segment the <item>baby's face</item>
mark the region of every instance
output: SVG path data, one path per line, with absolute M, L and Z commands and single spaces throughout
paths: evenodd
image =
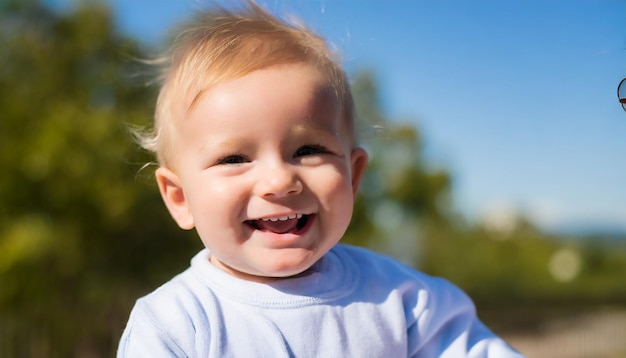
M 336 244 L 345 232 L 351 218 L 355 193 L 368 158 L 362 149 L 353 147 L 345 130 L 339 104 L 329 88 L 322 85 L 321 75 L 312 67 L 305 65 L 285 65 L 255 71 L 243 77 L 219 84 L 202 95 L 186 118 L 180 121 L 173 136 L 174 159 L 172 170 L 161 168 L 157 170 L 157 180 L 168 209 L 182 228 L 196 228 L 203 243 L 211 252 L 211 262 L 228 273 L 249 280 L 266 281 L 298 274 L 306 270 Z

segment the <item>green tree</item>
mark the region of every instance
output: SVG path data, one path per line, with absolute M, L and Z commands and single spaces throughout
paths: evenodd
M 173 271 L 180 270 L 199 245 L 198 241 L 184 238 L 169 218 L 148 175 L 137 175 L 141 165 L 151 159 L 135 149 L 125 123 L 145 123 L 152 114 L 153 95 L 136 76 L 140 71 L 134 58 L 142 57 L 137 44 L 116 34 L 110 14 L 106 8 L 98 6 L 80 7 L 70 14 L 60 15 L 52 12 L 34 1 L 11 1 L 0 4 L 0 166 L 6 170 L 0 179 L 0 357 L 27 356 L 33 357 L 111 355 L 123 328 L 133 299 L 166 279 Z
M 388 253 L 412 265 L 418 265 L 427 237 L 426 232 L 433 226 L 447 225 L 450 207 L 449 193 L 451 181 L 448 172 L 442 169 L 434 169 L 424 156 L 424 144 L 421 136 L 416 127 L 408 123 L 388 118 L 381 109 L 378 87 L 373 73 L 364 70 L 356 76 L 353 87 L 358 119 L 358 126 L 362 139 L 362 143 L 367 149 L 370 156 L 370 163 L 361 185 L 360 195 L 357 199 L 353 221 L 345 241 L 375 248 Z

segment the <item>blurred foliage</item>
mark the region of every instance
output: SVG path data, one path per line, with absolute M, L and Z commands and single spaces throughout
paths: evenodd
M 133 299 L 153 288 L 187 265 L 189 253 L 199 248 L 199 241 L 185 237 L 169 218 L 149 177 L 136 174 L 149 157 L 136 150 L 125 123 L 144 123 L 150 119 L 153 95 L 141 82 L 135 57 L 140 55 L 136 44 L 117 35 L 109 11 L 102 6 L 79 7 L 70 15 L 60 16 L 32 1 L 2 2 L 0 10 L 0 154 L 0 165 L 6 170 L 0 179 L 0 357 L 29 357 L 111 355 L 127 317 Z
M 178 230 L 162 204 L 152 177 L 152 168 L 141 169 L 152 158 L 136 148 L 127 129 L 129 124 L 140 125 L 150 123 L 155 93 L 137 59 L 146 56 L 139 43 L 117 34 L 109 9 L 99 5 L 79 6 L 69 14 L 55 14 L 35 1 L 0 1 L 0 164 L 5 170 L 0 183 L 0 357 L 23 357 L 112 356 L 134 300 L 187 267 L 189 258 L 202 246 L 193 233 Z M 344 242 L 367 246 L 386 252 L 431 274 L 444 276 L 466 289 L 481 308 L 503 307 L 510 311 L 516 307 L 537 305 L 541 307 L 569 304 L 614 304 L 626 302 L 626 248 L 617 244 L 600 244 L 598 240 L 577 241 L 546 235 L 521 218 L 508 230 L 497 230 L 481 224 L 466 224 L 456 216 L 450 196 L 453 180 L 450 173 L 429 163 L 424 156 L 424 140 L 415 126 L 390 120 L 381 110 L 374 74 L 365 72 L 355 77 L 354 89 L 363 141 L 372 159 L 356 203 L 354 218 Z
M 426 223 L 437 226 L 445 224 L 450 204 L 449 196 L 451 181 L 449 174 L 444 170 L 429 169 L 423 154 L 423 141 L 417 129 L 412 125 L 390 121 L 380 111 L 380 98 L 374 74 L 363 70 L 355 79 L 353 86 L 360 135 L 362 143 L 369 153 L 370 161 L 360 187 L 360 195 L 357 200 L 353 220 L 344 242 L 371 247 L 389 254 L 409 264 L 417 264 L 420 260 L 419 255 L 419 247 Z
M 608 242 L 600 237 L 583 240 L 546 234 L 537 229 L 531 222 L 521 216 L 511 218 L 505 223 L 466 223 L 456 215 L 450 195 L 453 179 L 445 169 L 437 168 L 424 157 L 423 141 L 416 127 L 388 119 L 380 110 L 381 106 L 373 73 L 363 72 L 357 76 L 353 88 L 366 145 L 371 155 L 371 163 L 363 180 L 361 194 L 357 201 L 353 222 L 345 241 L 371 247 L 390 254 L 430 274 L 445 277 L 464 288 L 480 307 L 490 307 L 544 304 L 626 304 L 626 286 L 622 283 L 626 274 L 626 237 Z M 566 253 L 564 262 L 558 258 L 562 252 Z

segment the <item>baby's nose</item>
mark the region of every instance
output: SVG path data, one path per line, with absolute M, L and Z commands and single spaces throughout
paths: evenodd
M 262 179 L 259 183 L 259 195 L 266 197 L 280 197 L 297 194 L 301 192 L 303 188 L 303 185 L 296 172 L 295 168 L 285 163 L 279 164 L 266 168 Z

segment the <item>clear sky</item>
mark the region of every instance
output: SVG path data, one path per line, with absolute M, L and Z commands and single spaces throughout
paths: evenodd
M 453 173 L 455 206 L 470 218 L 477 218 L 497 210 L 515 210 L 524 213 L 542 227 L 550 229 L 601 228 L 626 230 L 626 113 L 618 103 L 616 91 L 619 81 L 626 76 L 626 0 L 258 0 L 274 12 L 296 15 L 342 51 L 345 67 L 352 73 L 361 68 L 373 69 L 378 77 L 385 110 L 391 117 L 416 123 L 426 139 L 429 156 L 435 163 L 449 169 Z M 207 0 L 108 0 L 115 12 L 121 31 L 152 43 L 158 43 L 170 26 L 205 4 Z M 45 0 L 60 6 L 72 0 Z

